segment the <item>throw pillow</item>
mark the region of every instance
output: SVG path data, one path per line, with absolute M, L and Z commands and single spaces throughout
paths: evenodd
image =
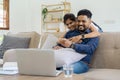
M 86 56 L 86 54 L 81 54 L 76 52 L 74 49 L 70 48 L 63 48 L 61 49 L 53 51 L 55 52 L 56 65 L 57 67 L 61 67 L 65 64 L 71 64 L 76 62 L 80 60 Z
M 52 34 L 48 34 L 48 35 L 41 49 L 52 49 L 53 46 L 55 46 L 58 39 L 57 37 Z
M 30 38 L 16 37 L 4 35 L 3 43 L 0 45 L 0 58 L 3 58 L 4 52 L 9 49 L 22 48 L 28 48 L 29 46 Z

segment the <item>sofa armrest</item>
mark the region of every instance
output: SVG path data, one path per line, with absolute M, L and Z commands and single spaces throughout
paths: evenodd
M 13 49 L 9 49 L 11 50 L 7 50 L 4 54 L 3 59 L 3 63 L 8 62 L 16 62 L 16 57 L 15 50 Z
M 3 64 L 3 59 L 0 59 L 0 68 Z

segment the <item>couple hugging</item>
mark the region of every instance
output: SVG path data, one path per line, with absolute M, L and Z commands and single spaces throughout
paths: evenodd
M 88 71 L 90 66 L 90 63 L 92 56 L 98 45 L 99 41 L 100 32 L 103 32 L 101 28 L 91 20 L 92 16 L 92 15 L 91 11 L 90 11 L 86 9 L 84 9 L 80 10 L 77 14 L 77 19 L 72 13 L 68 13 L 64 15 L 64 23 L 67 27 L 70 30 L 61 38 L 59 38 L 57 43 L 59 43 L 53 48 L 56 50 L 63 48 L 70 48 L 74 50 L 76 52 L 80 54 L 85 54 L 86 56 L 80 60 L 74 63 L 72 63 L 73 67 L 73 72 L 77 74 L 83 73 Z M 65 53 L 68 54 L 70 53 Z

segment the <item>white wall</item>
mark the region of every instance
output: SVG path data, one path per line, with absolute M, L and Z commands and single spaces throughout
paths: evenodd
M 85 8 L 91 10 L 93 14 L 93 18 L 92 19 L 102 27 L 104 31 L 108 32 L 109 31 L 115 32 L 116 31 L 120 31 L 120 14 L 119 16 L 120 12 L 120 5 L 119 7 L 120 0 L 91 0 L 93 1 L 89 0 L 79 0 L 81 1 L 77 0 L 69 0 L 72 4 L 72 12 L 74 12 L 76 14 L 80 9 L 84 9 Z
M 12 32 L 30 31 L 36 31 L 40 33 L 41 21 L 41 5 L 42 3 L 47 4 L 55 3 L 59 3 L 65 0 L 10 0 L 10 29 L 9 31 Z M 100 25 L 103 29 L 103 30 L 107 32 L 110 31 L 114 32 L 115 31 L 120 31 L 120 13 L 120 5 L 119 7 L 120 0 L 89 0 L 66 0 L 70 2 L 71 2 L 71 11 L 76 15 L 79 10 L 82 9 L 86 8 L 92 11 L 93 13 L 93 20 Z M 8 31 L 0 30 L 0 34 L 7 33 Z

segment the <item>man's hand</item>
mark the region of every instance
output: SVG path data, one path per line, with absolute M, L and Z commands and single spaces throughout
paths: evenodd
M 69 39 L 71 41 L 77 43 L 81 43 L 82 42 L 81 38 L 82 40 L 82 36 L 80 35 L 76 36 L 75 36 Z
M 63 48 L 64 47 L 58 46 L 54 46 L 53 49 L 56 50 Z
M 60 44 L 63 46 L 67 48 L 69 48 L 71 45 L 72 43 L 73 42 L 68 39 L 66 39 L 65 38 L 64 43 Z

